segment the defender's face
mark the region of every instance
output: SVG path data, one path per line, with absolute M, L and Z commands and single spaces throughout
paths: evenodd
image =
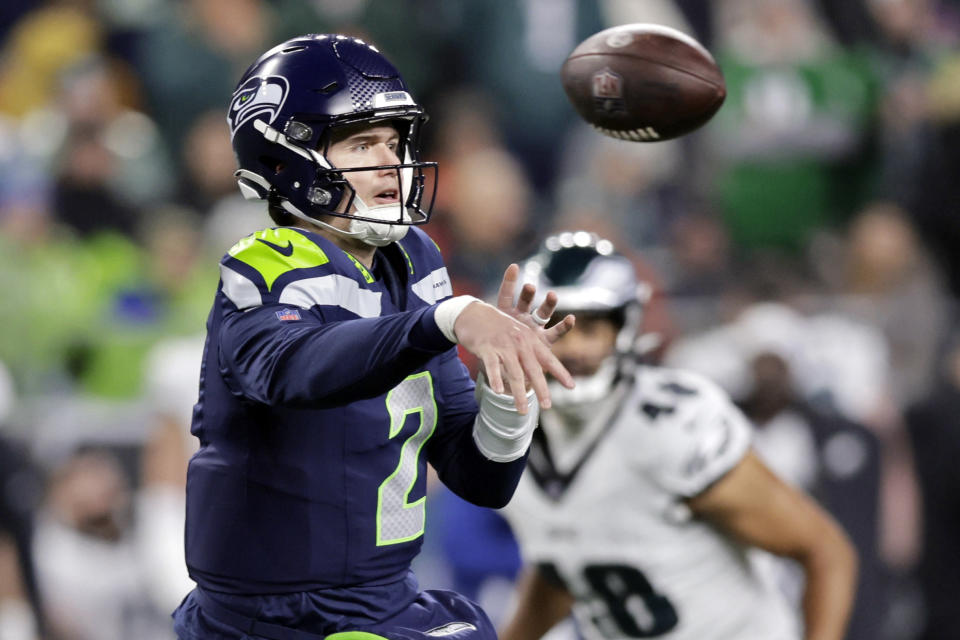
M 326 153 L 326 157 L 336 168 L 350 168 L 401 164 L 398 156 L 399 144 L 399 135 L 393 127 L 385 125 L 360 129 L 331 144 Z M 401 195 L 398 172 L 395 168 L 374 170 L 345 172 L 345 176 L 358 197 L 369 207 L 399 203 Z M 339 212 L 352 213 L 357 209 L 354 205 L 349 212 L 343 210 Z M 340 206 L 345 208 L 348 199 L 344 198 Z
M 615 322 L 608 317 L 602 316 L 577 314 L 575 327 L 552 345 L 553 352 L 574 377 L 588 377 L 595 374 L 604 360 L 614 353 L 619 328 Z

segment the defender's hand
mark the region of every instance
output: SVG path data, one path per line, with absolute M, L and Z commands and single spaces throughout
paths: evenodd
M 519 413 L 526 414 L 528 410 L 526 395 L 525 379 L 529 381 L 539 399 L 540 406 L 545 409 L 550 407 L 550 396 L 544 371 L 548 372 L 565 386 L 572 388 L 574 379 L 550 350 L 542 327 L 533 328 L 490 305 L 480 301 L 476 301 L 469 304 L 457 317 L 454 328 L 459 343 L 478 358 L 483 367 L 490 386 L 496 393 L 503 393 L 507 386 Z

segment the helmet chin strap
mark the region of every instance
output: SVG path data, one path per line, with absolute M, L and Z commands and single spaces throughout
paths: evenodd
M 305 214 L 285 200 L 280 203 L 284 210 L 305 221 L 322 227 L 341 236 L 358 239 L 366 244 L 377 247 L 386 246 L 403 238 L 408 230 L 408 225 L 374 222 L 351 218 L 348 230 L 341 229 L 323 221 Z M 387 220 L 397 220 L 408 216 L 399 203 L 367 207 L 360 200 L 358 210 L 365 216 Z M 359 196 L 354 199 L 359 201 Z
M 386 222 L 373 222 L 352 218 L 349 227 L 351 236 L 358 238 L 366 244 L 378 247 L 386 246 L 403 238 L 409 230 L 409 225 L 401 224 L 393 224 Z M 380 205 L 373 207 L 358 206 L 358 212 L 367 217 L 386 220 L 396 220 L 408 217 L 401 204 L 392 204 Z M 363 205 L 362 201 L 358 204 Z

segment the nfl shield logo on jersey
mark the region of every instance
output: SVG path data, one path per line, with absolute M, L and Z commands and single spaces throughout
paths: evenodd
M 300 310 L 287 308 L 276 312 L 277 318 L 282 321 L 295 321 L 302 320 L 299 311 Z

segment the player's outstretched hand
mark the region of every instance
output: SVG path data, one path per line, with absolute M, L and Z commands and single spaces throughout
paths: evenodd
M 516 408 L 522 414 L 527 414 L 526 385 L 527 380 L 538 396 L 541 408 L 550 408 L 550 396 L 545 375 L 546 371 L 567 388 L 572 388 L 574 383 L 570 374 L 550 350 L 549 344 L 570 328 L 550 332 L 534 322 L 532 326 L 491 305 L 477 301 L 468 305 L 457 318 L 454 329 L 459 343 L 478 358 L 483 367 L 489 384 L 496 393 L 504 393 L 506 388 L 514 398 Z M 507 272 L 515 285 L 518 272 L 516 265 L 511 265 Z
M 557 294 L 553 291 L 548 291 L 544 299 L 536 310 L 530 310 L 537 290 L 533 284 L 527 283 L 522 287 L 515 305 L 514 301 L 516 286 L 519 279 L 519 265 L 511 264 L 505 272 L 497 297 L 497 308 L 537 331 L 542 340 L 548 345 L 553 343 L 574 327 L 575 319 L 572 314 L 568 314 L 548 329 L 546 325 L 550 322 L 558 301 Z

